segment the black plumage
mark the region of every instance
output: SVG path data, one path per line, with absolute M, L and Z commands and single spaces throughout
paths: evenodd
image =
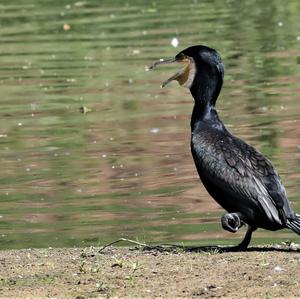
M 288 200 L 285 189 L 276 171 L 270 161 L 254 148 L 230 133 L 219 118 L 215 105 L 223 83 L 224 69 L 222 61 L 218 53 L 213 49 L 203 46 L 193 46 L 182 51 L 172 60 L 156 62 L 153 67 L 161 63 L 180 62 L 185 61 L 189 64 L 184 70 L 179 72 L 163 83 L 163 87 L 172 80 L 176 80 L 182 85 L 188 86 L 195 101 L 191 121 L 191 149 L 196 167 L 203 184 L 209 193 L 228 213 L 222 216 L 221 222 L 224 229 L 235 233 L 243 225 L 247 225 L 248 229 L 245 238 L 237 247 L 241 250 L 246 249 L 251 239 L 252 231 L 258 228 L 263 228 L 269 230 L 275 230 L 289 228 L 300 235 L 300 216 L 293 211 Z

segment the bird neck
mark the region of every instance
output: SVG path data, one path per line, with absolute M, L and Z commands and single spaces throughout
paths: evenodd
M 190 90 L 195 102 L 195 105 L 193 111 L 191 123 L 193 125 L 195 122 L 203 120 L 209 120 L 213 122 L 218 122 L 219 120 L 218 115 L 215 108 L 216 101 L 221 90 L 223 82 L 223 74 L 216 69 L 202 69 L 202 71 L 197 74 L 191 87 Z
M 202 66 L 197 72 L 192 85 L 190 88 L 190 91 L 195 101 L 195 105 L 198 105 L 204 108 L 210 106 L 214 107 L 217 99 L 222 87 L 223 83 L 223 71 L 220 71 L 217 66 L 216 68 Z
M 192 130 L 196 127 L 199 122 L 201 122 L 205 121 L 210 123 L 214 126 L 218 126 L 222 127 L 223 125 L 219 118 L 218 114 L 214 106 L 199 107 L 199 105 L 195 104 L 193 109 L 191 121 L 191 126 Z

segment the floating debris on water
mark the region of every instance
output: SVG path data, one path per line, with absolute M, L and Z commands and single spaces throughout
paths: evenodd
M 148 131 L 151 133 L 155 134 L 159 132 L 161 130 L 158 128 L 152 128 Z
M 71 28 L 72 27 L 68 24 L 66 22 L 63 26 L 63 30 L 66 31 L 70 30 Z
M 268 107 L 266 106 L 264 106 L 259 109 L 263 112 L 264 112 L 268 111 Z
M 179 43 L 178 39 L 175 37 L 171 40 L 171 44 L 174 48 L 178 47 Z
M 90 61 L 94 60 L 94 57 L 92 56 L 84 56 L 84 60 L 89 60 Z
M 79 2 L 75 2 L 74 5 L 74 6 L 79 7 L 81 7 L 87 4 L 87 2 L 85 1 L 77 1 Z
M 141 53 L 139 49 L 134 49 L 132 52 L 133 55 L 137 55 Z
M 92 109 L 85 107 L 87 106 L 83 106 L 79 108 L 79 111 L 84 114 L 85 114 L 92 111 Z

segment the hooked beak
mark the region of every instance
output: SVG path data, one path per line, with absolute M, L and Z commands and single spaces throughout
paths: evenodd
M 191 59 L 190 60 L 188 56 L 183 56 L 179 58 L 174 58 L 163 60 L 165 59 L 161 59 L 153 63 L 149 68 L 149 70 L 153 70 L 157 65 L 164 64 L 170 64 L 178 62 L 187 62 L 188 64 L 184 69 L 179 71 L 172 76 L 168 79 L 163 82 L 162 83 L 161 87 L 163 88 L 164 87 L 169 83 L 174 80 L 176 80 L 178 81 L 180 85 L 184 85 L 187 81 L 189 76 Z

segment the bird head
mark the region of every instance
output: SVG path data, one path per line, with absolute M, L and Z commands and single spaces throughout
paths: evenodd
M 224 70 L 222 61 L 220 56 L 217 51 L 211 48 L 200 45 L 192 46 L 178 53 L 174 58 L 168 59 L 161 59 L 153 63 L 148 69 L 154 69 L 158 65 L 165 64 L 178 63 L 182 63 L 186 64 L 184 68 L 163 82 L 161 86 L 164 87 L 173 80 L 177 80 L 179 84 L 190 89 L 197 81 L 197 77 L 205 76 L 208 78 L 212 75 L 216 74 L 220 75 L 223 80 Z

